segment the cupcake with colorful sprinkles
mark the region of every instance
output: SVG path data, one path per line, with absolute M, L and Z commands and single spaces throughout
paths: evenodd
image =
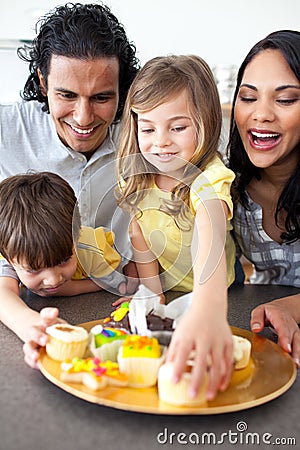
M 160 346 L 158 340 L 152 337 L 136 335 L 128 335 L 120 347 L 118 354 L 118 361 L 120 370 L 128 376 L 129 387 L 149 387 L 156 384 L 158 371 L 164 359 L 165 352 L 165 348 Z
M 103 361 L 110 360 L 116 362 L 117 358 L 118 351 L 122 343 L 128 334 L 126 330 L 109 327 L 104 327 L 100 324 L 93 327 L 90 331 L 90 335 L 89 348 L 93 356 L 100 358 Z

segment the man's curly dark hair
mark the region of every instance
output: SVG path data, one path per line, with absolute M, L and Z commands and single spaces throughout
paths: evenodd
M 90 59 L 116 56 L 119 62 L 119 102 L 115 120 L 121 117 L 128 90 L 134 78 L 140 67 L 140 63 L 136 56 L 136 47 L 128 40 L 123 26 L 106 5 L 94 4 L 67 3 L 63 6 L 59 6 L 52 10 L 40 19 L 35 26 L 37 35 L 31 43 L 27 43 L 18 49 L 18 56 L 24 61 L 28 63 L 30 73 L 21 95 L 24 100 L 36 100 L 44 104 L 43 111 L 49 112 L 49 106 L 47 96 L 43 95 L 37 71 L 40 70 L 45 80 L 46 86 L 49 73 L 50 64 L 52 55 L 62 56 L 81 59 Z

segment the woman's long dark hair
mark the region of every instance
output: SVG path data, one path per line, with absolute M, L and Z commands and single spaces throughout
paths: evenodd
M 230 137 L 227 151 L 229 162 L 229 166 L 237 175 L 232 187 L 232 194 L 235 205 L 238 201 L 246 208 L 248 208 L 247 196 L 245 191 L 247 186 L 254 177 L 260 180 L 260 170 L 252 164 L 245 150 L 236 124 L 234 118 L 234 109 L 241 82 L 246 68 L 252 59 L 259 53 L 268 49 L 275 49 L 280 51 L 286 60 L 296 77 L 300 82 L 300 32 L 289 30 L 281 30 L 272 33 L 254 45 L 242 63 L 238 72 L 236 88 L 234 93 L 230 126 Z M 285 231 L 281 236 L 282 240 L 286 242 L 292 242 L 300 238 L 300 157 L 299 164 L 282 191 L 277 204 L 275 215 L 276 224 L 278 222 L 279 214 L 284 211 L 286 215 L 285 224 Z M 300 144 L 298 143 L 299 150 L 300 152 Z

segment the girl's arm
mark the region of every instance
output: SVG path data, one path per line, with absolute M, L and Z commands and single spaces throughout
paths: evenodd
M 149 248 L 145 240 L 142 232 L 140 227 L 137 222 L 138 221 L 133 220 L 131 224 L 131 240 L 133 248 L 134 258 L 136 265 L 141 284 L 143 284 L 150 289 L 157 295 L 161 298 L 160 302 L 165 304 L 165 297 L 162 291 L 162 288 L 159 276 L 159 267 L 158 262 L 155 256 Z
M 208 364 L 210 365 L 207 398 L 211 400 L 215 397 L 218 389 L 224 390 L 228 385 L 232 369 L 232 353 L 233 349 L 232 334 L 227 321 L 227 270 L 225 248 L 227 217 L 227 205 L 221 200 L 209 200 L 199 206 L 196 214 L 194 234 L 192 246 L 194 281 L 192 303 L 189 309 L 180 321 L 173 335 L 167 357 L 168 361 L 174 361 L 174 381 L 179 380 L 191 351 L 195 350 L 195 363 L 192 374 L 190 395 L 194 397 L 198 391 L 204 377 Z
M 251 320 L 251 328 L 253 332 L 261 332 L 265 326 L 272 326 L 278 335 L 278 342 L 284 350 L 291 354 L 297 366 L 300 367 L 300 330 L 298 325 L 300 322 L 300 294 L 296 294 L 288 297 L 280 298 L 258 306 L 252 311 Z

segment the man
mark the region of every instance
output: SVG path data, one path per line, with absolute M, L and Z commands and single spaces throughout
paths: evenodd
M 55 172 L 67 180 L 73 188 L 77 196 L 83 224 L 93 226 L 103 226 L 113 230 L 116 237 L 116 247 L 126 263 L 131 257 L 126 222 L 114 199 L 115 175 L 115 153 L 119 130 L 119 123 L 128 89 L 139 68 L 139 63 L 135 55 L 135 47 L 128 40 L 123 27 L 107 7 L 94 4 L 68 4 L 56 8 L 39 21 L 39 31 L 32 43 L 18 50 L 19 57 L 28 63 L 30 72 L 22 94 L 23 101 L 9 105 L 0 105 L 0 179 L 30 170 Z M 136 285 L 129 277 L 126 289 L 121 289 L 121 294 L 133 291 Z M 116 287 L 112 279 L 107 281 L 112 287 Z

